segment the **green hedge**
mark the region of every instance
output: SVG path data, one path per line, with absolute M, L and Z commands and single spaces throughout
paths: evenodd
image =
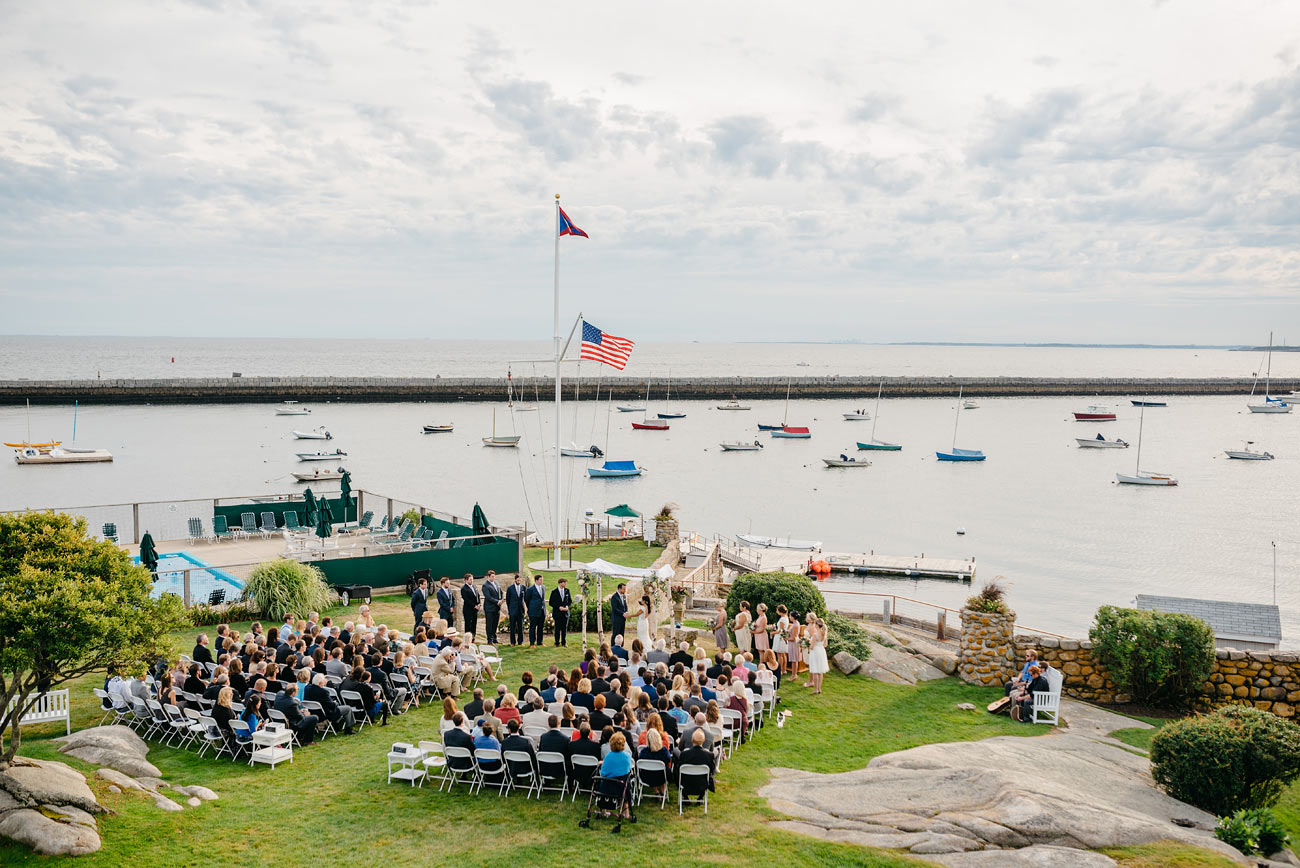
M 1195 696 L 1212 671 L 1215 658 L 1214 636 L 1208 624 L 1192 616 L 1147 610 L 1103 606 L 1098 609 L 1090 634 L 1094 658 L 1108 668 L 1111 679 L 1137 703 L 1161 706 L 1184 706 Z
M 827 612 L 824 598 L 813 580 L 804 574 L 774 572 L 770 573 L 750 573 L 739 576 L 733 583 L 726 602 L 726 611 L 733 620 L 742 601 L 749 601 L 751 614 L 756 617 L 758 604 L 767 604 L 769 621 L 775 623 L 777 605 L 785 605 L 790 612 L 799 616 L 801 622 L 810 610 L 825 618 Z
M 1151 748 L 1152 776 L 1171 796 L 1221 816 L 1242 809 L 1268 807 L 1276 803 L 1285 787 L 1300 776 L 1300 727 L 1271 713 L 1246 706 L 1223 707 L 1211 714 L 1183 719 L 1166 725 L 1153 738 Z
M 829 659 L 841 651 L 845 651 L 860 661 L 866 661 L 870 656 L 869 635 L 860 624 L 844 616 L 832 612 L 825 615 L 828 631 L 826 651 Z

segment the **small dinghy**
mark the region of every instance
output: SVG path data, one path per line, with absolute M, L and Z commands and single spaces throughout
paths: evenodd
M 646 418 L 641 421 L 632 423 L 632 428 L 638 430 L 659 430 L 666 431 L 671 429 L 666 419 L 656 419 Z
M 293 430 L 292 433 L 295 439 L 304 440 L 332 440 L 332 434 L 323 426 L 313 431 L 307 431 Z
M 1075 438 L 1079 448 L 1092 448 L 1105 449 L 1128 448 L 1129 444 L 1124 440 L 1117 438 L 1113 440 L 1108 440 L 1099 433 L 1096 438 L 1091 439 L 1085 438 Z
M 297 453 L 297 457 L 302 461 L 318 461 L 333 460 L 348 455 L 345 451 L 340 449 L 333 452 Z
M 561 448 L 561 455 L 566 457 L 595 458 L 602 457 L 604 453 L 600 448 L 593 444 L 586 449 L 580 449 L 573 445 L 571 447 Z
M 1130 402 L 1132 406 L 1139 407 L 1167 407 L 1167 402 L 1150 400 L 1134 399 Z
M 345 469 L 340 467 L 336 469 L 321 469 L 310 472 L 295 472 L 291 475 L 299 482 L 305 482 L 324 481 L 340 479 Z
M 772 438 L 797 439 L 807 439 L 811 438 L 811 433 L 809 428 L 805 427 L 797 427 L 787 426 L 780 430 L 775 430 L 770 432 Z
M 645 407 L 632 405 L 619 405 L 615 407 L 620 412 L 645 412 Z
M 948 452 L 936 452 L 937 459 L 941 461 L 965 462 L 980 461 L 986 460 L 985 454 L 980 450 L 961 449 L 954 447 Z
M 751 407 L 740 403 L 733 397 L 732 399 L 723 404 L 717 405 L 717 410 L 732 411 L 747 411 L 751 409 Z
M 758 451 L 764 448 L 761 442 L 756 440 L 751 443 L 742 441 L 728 442 L 723 442 L 719 445 L 723 451 Z
M 1137 445 L 1134 475 L 1116 474 L 1116 480 L 1118 484 L 1157 486 L 1177 486 L 1178 480 L 1167 473 L 1141 470 L 1141 454 L 1144 425 L 1144 416 L 1145 408 L 1141 408 L 1140 414 L 1139 435 Z
M 857 442 L 857 449 L 865 451 L 898 451 L 902 449 L 902 445 L 876 439 L 869 442 Z
M 857 410 L 859 411 L 848 412 L 842 414 L 844 420 L 849 421 L 870 421 L 872 417 L 870 413 L 864 410 Z
M 422 429 L 424 434 L 439 433 L 451 433 L 454 429 L 454 424 L 425 424 Z
M 1273 460 L 1274 456 L 1270 453 L 1266 451 L 1261 452 L 1252 450 L 1251 447 L 1254 441 L 1246 441 L 1242 450 L 1225 450 L 1225 454 L 1230 458 L 1244 460 Z
M 586 470 L 591 478 L 611 478 L 639 476 L 643 472 L 643 468 L 638 467 L 632 459 L 625 461 L 607 461 L 599 468 L 590 467 Z
M 1116 421 L 1116 414 L 1107 407 L 1094 405 L 1083 411 L 1075 411 L 1073 415 L 1076 421 Z
M 871 461 L 857 461 L 855 458 L 842 454 L 837 458 L 822 458 L 824 464 L 829 468 L 849 468 L 870 467 Z
M 980 405 L 974 401 L 968 400 L 963 403 L 964 409 L 978 409 Z
M 300 406 L 297 401 L 285 401 L 284 404 L 275 409 L 275 414 L 283 416 L 302 416 L 311 414 L 311 410 L 305 407 Z

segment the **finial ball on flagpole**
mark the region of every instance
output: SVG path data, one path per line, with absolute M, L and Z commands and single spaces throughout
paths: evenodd
M 555 194 L 555 198 L 558 199 L 560 198 L 560 194 L 556 193 L 558 194 Z

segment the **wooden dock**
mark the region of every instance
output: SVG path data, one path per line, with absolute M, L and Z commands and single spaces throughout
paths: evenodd
M 840 553 L 797 551 L 783 549 L 747 547 L 723 542 L 719 547 L 720 556 L 725 563 L 736 568 L 753 572 L 774 571 L 807 572 L 809 560 L 824 560 L 830 564 L 832 572 L 856 575 L 895 576 L 902 578 L 930 578 L 964 582 L 972 582 L 976 569 L 975 559 L 936 558 L 923 555 L 888 555 L 874 553 Z

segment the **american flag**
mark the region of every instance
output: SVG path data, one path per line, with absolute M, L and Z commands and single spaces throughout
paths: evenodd
M 606 333 L 584 320 L 583 325 L 581 351 L 580 358 L 600 362 L 621 370 L 625 367 L 631 352 L 635 345 L 634 341 Z

